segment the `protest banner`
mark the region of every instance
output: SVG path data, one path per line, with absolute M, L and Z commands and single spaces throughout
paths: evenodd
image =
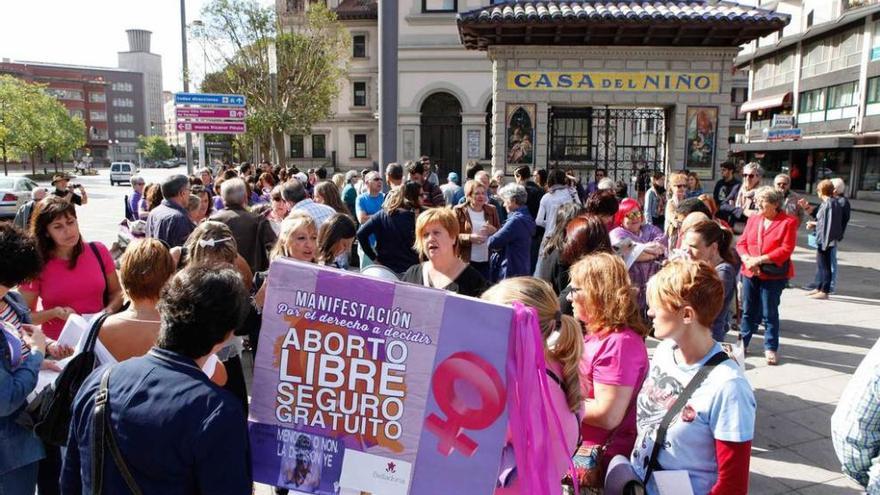
M 385 495 L 432 494 L 488 495 L 493 493 L 507 427 L 505 368 L 513 309 L 424 287 L 373 279 L 358 274 L 282 259 L 272 262 L 255 367 L 249 425 L 255 481 L 313 494 L 368 493 Z

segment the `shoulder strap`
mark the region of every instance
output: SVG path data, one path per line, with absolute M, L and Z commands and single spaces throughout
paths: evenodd
M 668 429 L 672 421 L 675 417 L 686 404 L 695 391 L 703 382 L 711 371 L 718 365 L 730 357 L 724 352 L 720 351 L 711 357 L 700 369 L 691 380 L 667 412 L 660 424 L 658 428 L 644 481 L 644 484 L 647 485 L 654 471 L 660 467 L 657 459 L 660 451 L 665 441 Z
M 104 280 L 105 286 L 103 294 L 103 304 L 105 308 L 109 302 L 109 284 L 107 278 L 106 272 L 106 268 L 103 261 L 100 253 L 94 242 L 89 242 L 88 244 L 95 256 L 97 260 L 100 267 L 101 273 Z
M 83 352 L 93 352 L 95 347 L 99 332 L 104 322 L 109 315 L 109 314 L 105 312 L 99 315 L 90 328 L 83 348 Z
M 92 434 L 92 494 L 100 495 L 103 490 L 103 473 L 104 447 L 108 447 L 115 464 L 131 493 L 135 495 L 141 495 L 141 491 L 136 483 L 119 450 L 112 431 L 112 427 L 107 419 L 110 414 L 109 385 L 109 378 L 113 367 L 109 366 L 102 374 L 99 391 L 95 398 L 93 429 Z

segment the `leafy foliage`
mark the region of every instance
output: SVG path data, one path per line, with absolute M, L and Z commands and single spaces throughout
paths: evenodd
M 173 156 L 172 150 L 163 137 L 155 135 L 156 136 L 140 136 L 138 139 L 138 148 L 143 149 L 143 153 L 146 158 L 150 160 L 157 161 L 169 159 Z

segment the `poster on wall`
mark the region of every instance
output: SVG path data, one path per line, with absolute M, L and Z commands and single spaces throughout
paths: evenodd
M 686 112 L 686 125 L 685 162 L 684 167 L 689 170 L 694 169 L 708 169 L 710 176 L 713 169 L 717 140 L 718 107 L 698 106 L 688 106 Z
M 255 367 L 249 425 L 254 481 L 313 494 L 359 495 L 363 493 L 397 495 L 490 494 L 495 486 L 507 424 L 505 367 L 508 341 L 513 309 L 424 287 L 374 279 L 358 274 L 283 259 L 272 262 Z
M 474 129 L 469 129 L 467 132 L 467 155 L 468 159 L 477 159 L 481 158 L 481 134 L 480 130 Z
M 507 103 L 506 111 L 507 165 L 534 165 L 534 149 L 536 104 L 515 104 Z

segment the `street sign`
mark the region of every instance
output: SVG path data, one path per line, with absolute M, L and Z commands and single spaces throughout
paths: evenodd
M 176 107 L 175 111 L 177 119 L 213 119 L 240 120 L 244 119 L 247 111 L 243 108 L 230 109 L 222 108 L 208 108 L 186 107 Z
M 214 134 L 241 134 L 246 132 L 246 126 L 244 122 L 194 122 L 185 121 L 177 123 L 177 130 L 181 132 L 205 133 Z
M 241 107 L 245 107 L 245 96 L 241 95 L 221 94 L 195 93 L 175 93 L 175 105 L 201 105 L 216 106 Z

